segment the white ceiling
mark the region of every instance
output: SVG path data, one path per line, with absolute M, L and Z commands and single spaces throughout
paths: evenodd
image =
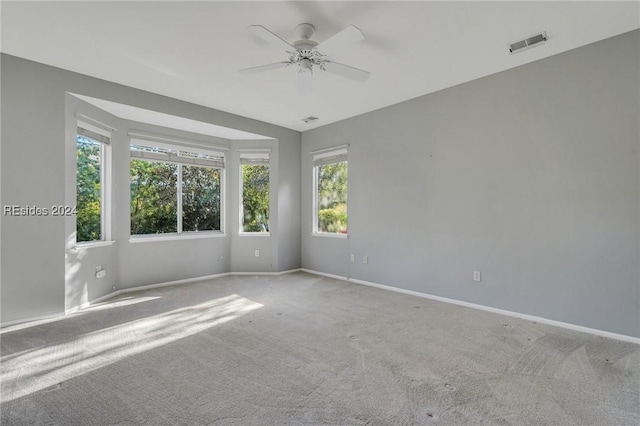
M 301 131 L 324 125 L 459 84 L 635 29 L 640 28 L 640 5 L 637 1 L 565 2 L 471 2 L 385 1 L 221 2 L 217 1 L 67 2 L 1 2 L 1 51 L 9 54 Z M 314 93 L 309 98 L 298 95 L 297 70 L 291 67 L 248 76 L 237 73 L 239 69 L 286 60 L 285 54 L 245 30 L 251 24 L 263 25 L 290 42 L 296 39 L 294 28 L 301 22 L 311 22 L 316 28 L 315 40 L 320 42 L 352 23 L 363 31 L 366 40 L 350 46 L 332 56 L 333 60 L 370 71 L 372 77 L 363 84 L 320 71 L 314 73 Z M 543 30 L 547 31 L 548 43 L 520 53 L 508 55 L 507 44 Z M 301 119 L 311 115 L 321 118 L 313 124 L 304 124 Z

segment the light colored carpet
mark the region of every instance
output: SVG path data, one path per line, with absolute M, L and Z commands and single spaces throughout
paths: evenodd
M 299 424 L 398 425 L 425 424 L 640 425 L 640 346 L 489 313 L 302 273 L 295 273 L 277 277 L 237 276 L 122 295 L 64 319 L 34 327 L 4 331 L 1 337 L 1 425 L 194 425 Z

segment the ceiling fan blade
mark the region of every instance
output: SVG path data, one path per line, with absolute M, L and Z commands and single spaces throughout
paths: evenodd
M 260 25 L 251 25 L 246 28 L 253 34 L 261 38 L 272 45 L 280 48 L 288 52 L 294 52 L 296 49 L 290 44 L 286 41 L 270 31 L 266 28 Z
M 313 73 L 309 70 L 300 70 L 298 74 L 299 84 L 299 91 L 300 95 L 305 96 L 311 95 L 312 91 L 312 85 L 313 81 L 312 79 Z
M 356 27 L 351 25 L 338 32 L 328 39 L 320 43 L 316 47 L 317 51 L 325 55 L 331 54 L 336 50 L 349 44 L 364 40 L 364 36 L 361 30 Z
M 351 79 L 358 81 L 364 82 L 369 78 L 370 74 L 368 71 L 363 70 L 335 62 L 329 61 L 324 62 L 322 67 L 325 71 Z
M 252 74 L 261 72 L 285 67 L 291 64 L 290 62 L 279 62 L 260 66 L 243 69 L 239 70 L 240 73 L 245 74 Z

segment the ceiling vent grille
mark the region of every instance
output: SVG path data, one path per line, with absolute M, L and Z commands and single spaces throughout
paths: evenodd
M 544 44 L 547 39 L 546 31 L 533 35 L 523 40 L 517 41 L 509 44 L 509 51 L 511 54 L 525 50 L 538 45 Z
M 309 117 L 303 118 L 302 121 L 303 121 L 307 124 L 310 124 L 318 120 L 319 119 L 318 117 L 310 116 Z

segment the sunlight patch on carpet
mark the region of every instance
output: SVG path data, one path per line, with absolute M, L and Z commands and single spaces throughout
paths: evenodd
M 0 383 L 2 383 L 2 401 L 10 401 L 50 387 L 75 377 L 109 365 L 129 357 L 173 342 L 235 319 L 264 306 L 251 300 L 234 294 L 195 305 L 186 307 L 87 333 L 74 340 L 36 349 L 14 357 L 9 356 L 0 358 Z

